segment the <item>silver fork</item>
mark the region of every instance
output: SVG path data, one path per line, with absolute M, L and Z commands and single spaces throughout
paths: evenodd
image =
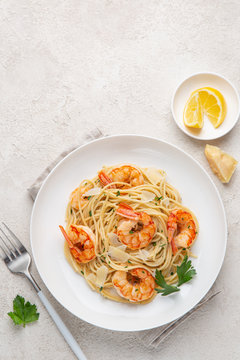
M 26 276 L 33 286 L 37 292 L 38 296 L 52 318 L 59 330 L 74 353 L 79 360 L 87 360 L 87 359 L 74 338 L 60 317 L 49 302 L 32 276 L 29 271 L 29 267 L 31 262 L 31 258 L 30 255 L 24 246 L 13 232 L 9 228 L 5 223 L 1 223 L 5 226 L 0 228 L 0 239 L 2 244 L 0 247 L 4 255 L 3 259 L 9 270 L 13 273 L 22 274 Z

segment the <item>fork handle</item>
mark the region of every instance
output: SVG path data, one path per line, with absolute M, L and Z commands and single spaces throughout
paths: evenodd
M 43 291 L 38 291 L 38 295 L 41 301 L 47 310 L 49 314 L 52 318 L 59 330 L 72 350 L 76 356 L 78 360 L 87 360 L 86 356 L 84 354 L 76 341 L 58 314 L 55 310 L 42 292 Z

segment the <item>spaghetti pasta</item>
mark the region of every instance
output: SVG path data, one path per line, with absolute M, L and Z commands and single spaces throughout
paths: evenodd
M 67 241 L 65 245 L 64 250 L 66 258 L 75 271 L 83 276 L 91 288 L 109 299 L 122 302 L 150 302 L 156 294 L 154 288 L 149 297 L 136 297 L 120 295 L 113 283 L 113 276 L 122 272 L 130 274 L 137 269 L 145 270 L 149 276 L 154 277 L 156 269 L 161 270 L 168 284 L 177 283 L 177 267 L 182 261 L 185 255 L 191 256 L 191 245 L 186 248 L 179 246 L 175 253 L 168 238 L 168 222 L 169 216 L 173 211 L 180 210 L 190 215 L 198 232 L 198 224 L 195 215 L 187 208 L 181 204 L 181 197 L 177 190 L 166 181 L 166 173 L 162 170 L 151 168 L 141 168 L 134 165 L 124 165 L 118 166 L 104 167 L 100 172 L 105 174 L 103 182 L 98 175 L 91 180 L 87 179 L 82 181 L 77 189 L 72 192 L 66 211 L 66 233 L 68 233 L 71 226 L 89 227 L 94 235 L 95 251 L 95 258 L 85 263 L 76 260 Z M 141 287 L 144 280 L 140 280 L 133 276 L 127 277 L 123 277 L 131 286 L 129 291 L 144 291 Z M 125 172 L 124 176 L 120 173 L 119 180 L 116 174 L 117 169 Z M 141 175 L 141 181 L 134 180 L 132 176 L 138 176 Z M 121 235 L 127 237 L 124 242 L 119 232 L 123 228 Z M 146 226 L 147 221 L 151 224 L 151 230 Z M 135 242 L 135 246 L 130 247 L 130 242 Z M 145 214 L 145 220 L 142 220 L 143 216 L 138 214 Z M 110 176 L 114 172 L 114 179 Z M 194 235 L 192 242 L 196 239 Z

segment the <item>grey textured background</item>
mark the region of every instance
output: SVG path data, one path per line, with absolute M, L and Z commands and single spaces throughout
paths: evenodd
M 228 185 L 222 185 L 210 170 L 203 153 L 204 143 L 189 138 L 178 130 L 172 118 L 170 108 L 171 97 L 178 82 L 194 72 L 207 70 L 221 73 L 234 82 L 239 91 L 240 85 L 239 59 L 240 51 L 240 8 L 239 1 L 194 0 L 180 1 L 129 0 L 125 1 L 95 0 L 39 0 L 25 1 L 9 0 L 0 2 L 0 167 L 0 215 L 14 230 L 29 249 L 29 226 L 32 204 L 26 190 L 44 168 L 64 150 L 78 142 L 83 134 L 97 126 L 107 134 L 132 133 L 151 135 L 175 144 L 191 154 L 205 167 L 217 186 L 223 198 L 228 218 L 229 236 L 226 256 L 222 270 L 217 280 L 218 288 L 224 289 L 221 294 L 183 325 L 157 350 L 149 350 L 144 347 L 134 333 L 120 333 L 103 330 L 85 323 L 71 315 L 56 302 L 47 291 L 33 264 L 32 272 L 49 299 L 62 316 L 90 360 L 157 359 L 184 359 L 239 359 L 240 346 L 239 339 L 240 332 L 239 259 L 239 168 Z M 59 359 L 75 359 L 71 352 L 40 303 L 34 291 L 25 279 L 11 275 L 4 265 L 0 263 L 0 358 L 5 360 L 20 359 Z M 22 329 L 15 327 L 6 314 L 11 308 L 13 299 L 18 292 L 36 304 L 40 312 L 39 322 Z M 232 132 L 223 138 L 212 143 L 218 145 L 239 159 L 240 142 L 239 137 L 240 122 Z

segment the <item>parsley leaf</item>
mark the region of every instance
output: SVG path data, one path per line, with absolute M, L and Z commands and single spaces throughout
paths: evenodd
M 21 296 L 17 295 L 15 299 L 13 301 L 13 312 L 9 312 L 8 314 L 12 319 L 16 326 L 17 325 L 23 325 L 24 328 L 27 323 L 30 323 L 35 321 L 39 319 L 39 313 L 37 313 L 37 308 L 35 304 L 31 305 L 29 301 L 25 303 L 25 299 Z
M 165 296 L 178 291 L 181 290 L 176 286 L 168 285 L 165 280 L 162 274 L 162 272 L 156 269 L 155 282 L 156 280 L 157 285 L 159 285 L 162 289 L 157 288 L 155 289 L 158 293 L 162 293 L 162 296 Z
M 162 293 L 162 297 L 178 291 L 180 290 L 179 287 L 180 286 L 184 283 L 188 282 L 189 281 L 196 275 L 196 271 L 192 265 L 191 260 L 188 260 L 188 256 L 186 255 L 183 260 L 180 266 L 177 266 L 178 283 L 177 286 L 174 286 L 167 284 L 162 274 L 162 272 L 156 269 L 155 281 L 162 289 L 157 288 L 155 289 L 158 293 Z M 171 276 L 175 273 L 171 272 Z
M 119 190 L 118 189 L 116 196 L 120 196 L 121 195 Z
M 182 285 L 182 284 L 187 282 L 191 280 L 196 274 L 196 270 L 194 269 L 192 265 L 191 260 L 188 260 L 188 256 L 186 255 L 180 266 L 177 266 L 177 273 L 179 281 L 178 282 L 178 286 Z

